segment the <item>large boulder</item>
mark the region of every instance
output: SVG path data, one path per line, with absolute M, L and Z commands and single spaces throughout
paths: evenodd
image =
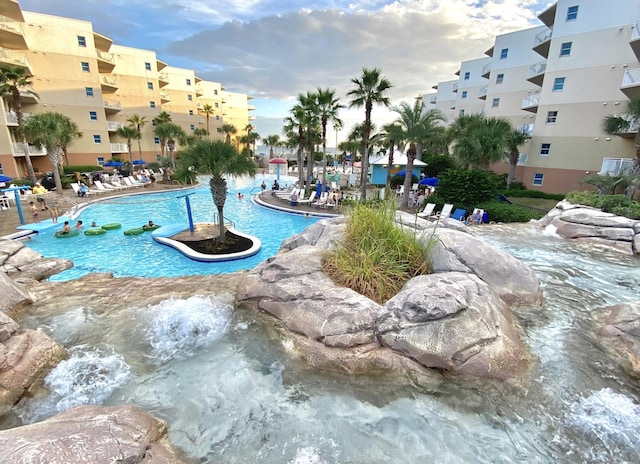
M 633 303 L 622 303 L 598 309 L 592 313 L 595 334 L 597 343 L 608 353 L 612 355 L 635 376 L 640 375 L 640 302 Z
M 30 464 L 46 462 L 72 464 L 78 463 L 177 464 L 188 462 L 177 456 L 168 444 L 166 423 L 133 406 L 125 405 L 112 407 L 94 406 L 79 406 L 64 412 L 45 421 L 0 432 L 0 454 L 3 462 Z
M 21 330 L 15 322 L 4 313 L 0 313 L 0 415 L 6 412 L 25 395 L 33 392 L 42 386 L 46 375 L 63 359 L 67 358 L 67 353 L 65 349 L 56 343 L 42 331 L 32 330 Z
M 51 276 L 73 267 L 73 263 L 69 260 L 56 258 L 45 258 L 19 241 L 0 239 L 0 270 L 12 278 L 15 282 L 24 283 L 31 283 L 35 281 L 41 281 Z
M 4 273 L 0 271 L 0 313 L 7 312 L 13 308 L 23 303 L 30 302 L 31 298 L 24 287 L 21 285 L 16 283 Z

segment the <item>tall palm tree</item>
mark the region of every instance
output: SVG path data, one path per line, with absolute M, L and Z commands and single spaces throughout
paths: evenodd
M 465 115 L 459 117 L 450 128 L 455 141 L 454 153 L 461 163 L 467 167 L 471 166 L 481 169 L 488 169 L 489 165 L 504 159 L 508 140 L 513 130 L 509 121 L 501 118 L 488 118 L 481 114 L 467 116 Z
M 323 157 L 322 164 L 323 168 L 322 175 L 322 184 L 326 186 L 326 142 L 327 124 L 332 123 L 341 125 L 342 121 L 338 117 L 338 112 L 345 106 L 341 104 L 335 94 L 335 89 L 323 89 L 318 87 L 315 95 L 316 99 L 316 107 L 320 121 L 321 127 L 321 132 L 323 151 Z
M 221 141 L 201 140 L 184 150 L 181 154 L 180 165 L 187 168 L 192 166 L 199 173 L 210 175 L 209 185 L 213 200 L 218 211 L 219 239 L 223 243 L 226 238 L 226 229 L 224 223 L 224 207 L 227 196 L 227 186 L 226 175 L 256 175 L 256 165 L 250 156 L 238 153 L 237 149 L 230 143 Z
M 234 125 L 226 123 L 221 125 L 223 126 L 217 128 L 217 132 L 223 134 L 224 134 L 226 143 L 231 143 L 231 137 L 237 133 L 237 129 Z
M 200 108 L 200 112 L 204 114 L 206 118 L 206 128 L 207 134 L 210 134 L 210 116 L 215 113 L 214 107 L 210 104 L 205 104 Z
M 507 180 L 507 189 L 509 189 L 515 177 L 515 171 L 520 154 L 519 147 L 525 143 L 530 137 L 523 130 L 512 130 L 507 140 L 507 144 L 508 152 L 507 156 L 509 161 L 509 170 Z
M 164 158 L 165 155 L 165 149 L 168 147 L 174 146 L 175 141 L 184 136 L 184 130 L 176 124 L 168 122 L 159 124 L 154 127 L 154 134 L 159 138 L 161 147 L 161 153 Z M 172 167 L 175 169 L 175 160 L 172 149 L 170 149 L 170 154 Z
M 22 141 L 28 173 L 30 180 L 33 185 L 37 181 L 29 152 L 29 147 L 23 134 L 24 118 L 20 93 L 20 88 L 30 87 L 32 84 L 26 69 L 18 66 L 1 65 L 0 68 L 0 94 L 10 94 L 13 111 L 16 113 L 18 127 L 16 131 L 16 138 Z
M 281 137 L 277 134 L 273 134 L 275 135 L 270 135 L 265 138 L 262 139 L 264 143 L 268 145 L 270 150 L 269 155 L 269 159 L 273 159 L 274 157 L 274 147 L 275 147 L 279 144 L 280 138 Z
M 635 166 L 632 171 L 634 174 L 640 172 L 640 130 L 638 129 L 640 124 L 640 97 L 635 97 L 628 102 L 624 113 L 620 115 L 609 115 L 604 118 L 603 123 L 603 130 L 607 133 L 613 135 L 620 135 L 628 131 L 635 132 L 634 140 L 636 156 Z
M 391 167 L 394 163 L 394 154 L 396 146 L 400 146 L 403 145 L 403 127 L 396 122 L 382 126 L 383 133 L 382 131 L 383 137 L 387 145 L 388 159 L 388 166 L 386 175 L 385 190 L 386 192 L 390 193 L 391 177 Z
M 439 121 L 445 121 L 446 119 L 443 113 L 436 109 L 434 109 L 424 112 L 421 100 L 416 100 L 413 105 L 403 102 L 398 106 L 392 109 L 400 115 L 396 122 L 402 129 L 402 138 L 409 143 L 409 147 L 406 151 L 407 158 L 406 173 L 404 181 L 404 194 L 401 200 L 400 208 L 407 208 L 409 195 L 411 189 L 413 165 L 417 155 L 417 146 L 431 136 Z
M 139 154 L 139 159 L 141 160 L 143 159 L 142 154 L 141 144 L 142 134 L 142 128 L 146 125 L 147 121 L 145 116 L 143 116 L 136 114 L 134 114 L 126 120 L 137 129 L 139 135 L 137 138 L 138 142 Z
M 72 141 L 82 136 L 74 122 L 67 116 L 59 113 L 49 112 L 45 112 L 34 115 L 27 120 L 24 125 L 24 134 L 27 140 L 32 143 L 44 146 L 46 148 L 52 168 L 57 193 L 62 195 L 63 191 L 60 174 L 60 169 L 62 162 L 62 148 L 70 145 Z
M 133 166 L 132 141 L 132 139 L 137 139 L 139 142 L 141 135 L 137 128 L 133 125 L 128 125 L 126 126 L 121 126 L 116 130 L 116 134 L 120 137 L 124 138 L 127 142 L 127 145 L 129 156 L 130 165 Z
M 361 199 L 365 202 L 367 185 L 368 171 L 369 139 L 371 131 L 371 116 L 373 104 L 382 105 L 389 108 L 390 102 L 389 98 L 385 94 L 393 86 L 386 78 L 382 77 L 380 69 L 376 68 L 371 69 L 363 68 L 363 72 L 360 78 L 354 78 L 350 80 L 356 87 L 347 93 L 352 99 L 349 106 L 359 108 L 364 106 L 365 110 L 364 133 L 364 153 L 361 164 L 362 168 Z
M 172 122 L 172 115 L 166 111 L 163 111 L 160 113 L 152 120 L 156 125 L 165 123 Z

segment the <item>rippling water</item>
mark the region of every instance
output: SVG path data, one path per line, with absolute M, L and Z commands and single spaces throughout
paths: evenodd
M 30 422 L 52 415 L 65 407 L 85 401 L 113 404 L 134 403 L 170 423 L 170 440 L 196 462 L 342 463 L 629 463 L 640 462 L 640 430 L 639 384 L 593 346 L 584 327 L 595 308 L 620 302 L 637 301 L 640 281 L 639 259 L 551 236 L 526 225 L 510 226 L 484 226 L 474 231 L 496 246 L 515 255 L 532 266 L 543 285 L 545 300 L 543 307 L 524 306 L 515 310 L 524 330 L 524 340 L 536 360 L 522 386 L 484 380 L 457 381 L 451 378 L 430 386 L 403 386 L 386 377 L 337 375 L 314 371 L 294 359 L 287 343 L 252 312 L 231 309 L 224 297 L 165 300 L 160 305 L 94 313 L 88 308 L 64 308 L 53 314 L 33 314 L 20 323 L 43 328 L 73 352 L 69 361 L 55 369 L 47 380 L 52 390 L 48 398 L 26 401 L 18 407 L 23 421 Z

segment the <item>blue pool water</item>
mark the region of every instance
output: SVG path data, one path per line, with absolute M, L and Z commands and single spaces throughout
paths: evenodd
M 302 230 L 319 219 L 273 211 L 254 204 L 250 199 L 251 192 L 258 194 L 263 177 L 228 179 L 228 195 L 223 214 L 235 224 L 236 229 L 259 238 L 263 244 L 260 253 L 246 259 L 216 263 L 204 263 L 191 260 L 175 250 L 154 241 L 149 233 L 135 236 L 124 236 L 123 231 L 130 228 L 139 227 L 150 220 L 159 225 L 178 222 L 188 223 L 185 198 L 177 198 L 189 192 L 194 222 L 212 222 L 217 212 L 208 185 L 190 190 L 128 196 L 108 199 L 87 208 L 77 217 L 88 227 L 94 220 L 98 225 L 116 222 L 122 224 L 122 228 L 96 236 L 80 235 L 62 240 L 52 236 L 56 228 L 47 229 L 24 243 L 44 256 L 63 258 L 73 261 L 75 267 L 49 278 L 53 281 L 63 281 L 77 278 L 92 272 L 110 272 L 117 277 L 167 277 L 189 275 L 231 273 L 252 268 L 276 253 L 284 239 Z M 244 193 L 244 199 L 238 199 L 238 192 Z

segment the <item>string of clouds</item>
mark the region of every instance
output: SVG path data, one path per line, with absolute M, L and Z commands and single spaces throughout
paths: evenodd
M 348 104 L 347 92 L 352 88 L 351 79 L 360 76 L 363 67 L 378 67 L 393 84 L 389 96 L 394 104 L 404 101 L 412 102 L 417 96 L 431 91 L 431 87 L 441 81 L 453 79 L 461 61 L 482 57 L 496 35 L 539 25 L 536 16 L 551 3 L 547 0 L 319 0 L 304 3 L 291 0 L 113 0 L 21 0 L 23 10 L 92 21 L 94 30 L 125 46 L 156 50 L 159 58 L 175 66 L 195 69 L 199 77 L 223 83 L 227 89 L 252 95 L 257 132 L 264 136 L 281 132 L 283 118 L 294 104 L 297 95 L 321 87 L 334 88 L 344 104 Z M 340 112 L 346 128 L 340 135 L 341 140 L 352 125 L 362 122 L 364 111 L 352 109 Z M 375 107 L 373 119 L 378 126 L 396 119 L 395 113 Z

